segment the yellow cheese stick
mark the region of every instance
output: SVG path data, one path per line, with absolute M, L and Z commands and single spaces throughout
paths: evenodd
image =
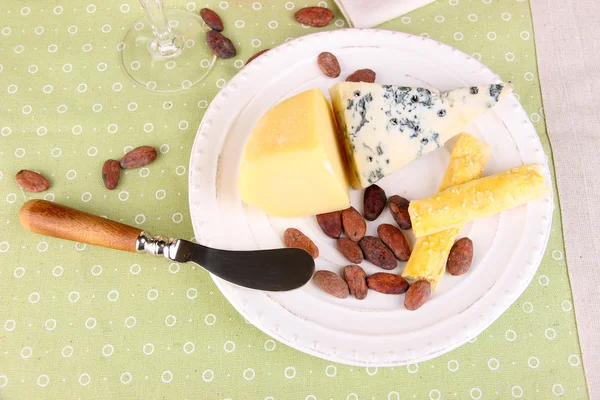
M 415 236 L 420 237 L 428 235 L 448 229 L 470 221 L 490 216 L 526 203 L 539 197 L 548 192 L 550 188 L 545 184 L 542 174 L 542 164 L 527 164 L 507 171 L 452 187 L 425 199 L 412 201 L 409 207 L 409 212 Z
M 425 279 L 431 283 L 432 291 L 436 290 L 440 279 L 444 272 L 449 253 L 462 227 L 462 225 L 427 236 L 418 238 L 402 276 L 411 284 L 416 281 Z M 481 177 L 486 163 L 491 153 L 491 147 L 481 142 L 467 133 L 462 133 L 458 137 L 450 157 L 450 162 L 440 186 L 440 191 Z

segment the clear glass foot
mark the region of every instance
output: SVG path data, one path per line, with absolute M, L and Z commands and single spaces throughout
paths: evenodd
M 216 57 L 208 47 L 206 43 L 205 34 L 208 29 L 204 27 L 203 22 L 200 16 L 186 11 L 178 10 L 164 10 L 167 25 L 165 35 L 158 31 L 147 15 L 135 23 L 127 33 L 124 40 L 125 46 L 121 53 L 122 64 L 126 73 L 134 82 L 147 89 L 156 92 L 175 92 L 188 89 L 204 79 L 215 65 Z

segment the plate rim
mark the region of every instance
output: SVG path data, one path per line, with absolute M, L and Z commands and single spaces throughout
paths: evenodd
M 481 318 L 470 326 L 468 331 L 475 335 L 454 335 L 454 340 L 449 341 L 447 346 L 417 357 L 412 357 L 410 361 L 397 359 L 388 361 L 382 359 L 372 360 L 354 360 L 338 356 L 335 351 L 331 353 L 325 353 L 301 344 L 284 336 L 247 313 L 241 305 L 231 299 L 231 285 L 215 276 L 210 274 L 217 287 L 232 306 L 250 323 L 270 337 L 288 346 L 307 354 L 323 359 L 348 365 L 378 367 L 400 366 L 422 362 L 442 355 L 464 344 L 481 333 L 506 312 L 511 305 L 520 297 L 535 276 L 546 250 L 551 231 L 554 207 L 554 185 L 549 167 L 548 157 L 545 153 L 539 136 L 533 126 L 535 134 L 533 139 L 537 148 L 542 149 L 546 178 L 550 184 L 552 189 L 549 194 L 547 213 L 549 217 L 545 229 L 545 236 L 537 253 L 533 255 L 533 268 L 527 269 L 527 276 L 521 276 L 514 288 L 509 294 L 505 294 L 504 299 L 498 307 L 488 313 L 487 318 Z M 346 28 L 314 33 L 302 36 L 281 44 L 272 49 L 290 46 L 305 40 L 313 40 L 332 35 L 394 35 L 403 39 L 418 39 L 427 42 L 431 45 L 440 46 L 462 55 L 468 60 L 477 63 L 480 69 L 488 72 L 495 77 L 500 78 L 492 70 L 471 56 L 451 46 L 426 37 L 413 35 L 401 32 L 381 29 Z M 219 96 L 230 88 L 235 87 L 242 74 L 238 73 L 219 91 L 208 107 L 197 131 L 192 148 L 189 165 L 188 184 L 191 190 L 196 172 L 193 167 L 200 134 L 210 116 L 219 111 L 222 104 L 226 102 L 226 96 Z M 188 200 L 194 233 L 197 239 L 199 233 L 194 218 L 193 191 L 189 190 Z M 520 102 L 511 94 L 516 104 L 515 111 L 522 111 L 527 121 L 531 124 L 528 116 Z M 487 295 L 497 283 L 500 278 L 487 290 Z M 245 65 L 240 72 L 247 66 Z

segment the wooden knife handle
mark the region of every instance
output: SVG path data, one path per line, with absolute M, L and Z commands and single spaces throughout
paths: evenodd
M 63 239 L 71 240 L 114 249 L 132 252 L 136 252 L 136 242 L 141 230 L 127 225 L 45 200 L 30 200 L 23 205 L 19 214 L 20 223 L 27 229 L 36 233 Z

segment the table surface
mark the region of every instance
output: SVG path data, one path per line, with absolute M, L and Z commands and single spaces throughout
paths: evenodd
M 600 321 L 597 317 L 600 312 L 600 275 L 598 271 L 598 261 L 600 221 L 597 200 L 600 196 L 600 182 L 597 177 L 600 165 L 597 151 L 600 147 L 600 115 L 595 110 L 600 100 L 600 95 L 597 89 L 600 85 L 600 31 L 596 16 L 600 14 L 600 3 L 583 0 L 565 2 L 560 0 L 532 0 L 539 66 L 548 125 L 556 162 L 556 174 L 560 195 L 570 276 L 572 284 L 584 363 L 591 398 L 600 398 Z
M 37 236 L 20 229 L 17 211 L 28 198 L 45 198 L 119 220 L 153 233 L 185 238 L 193 237 L 187 203 L 187 171 L 189 151 L 202 115 L 212 98 L 254 52 L 313 31 L 294 23 L 292 15 L 304 2 L 262 1 L 170 1 L 165 4 L 196 11 L 207 5 L 219 11 L 226 25 L 225 33 L 237 44 L 238 56 L 231 60 L 219 60 L 205 82 L 184 93 L 165 95 L 150 93 L 128 82 L 119 65 L 119 45 L 126 30 L 142 15 L 135 0 L 123 0 L 98 3 L 69 0 L 46 3 L 9 0 L 0 11 L 0 173 L 0 222 L 5 226 L 0 236 L 0 328 L 0 392 L 4 398 L 302 398 L 475 398 L 549 398 L 563 394 L 567 398 L 588 398 L 563 247 L 560 213 L 557 208 L 547 254 L 528 290 L 498 321 L 467 345 L 431 361 L 399 368 L 358 368 L 335 364 L 304 355 L 270 339 L 243 320 L 219 293 L 207 274 L 195 267 Z M 550 156 L 538 79 L 532 22 L 528 2 L 466 1 L 439 1 L 380 27 L 430 36 L 474 55 L 507 80 L 512 81 Z M 119 158 L 128 148 L 150 144 L 161 150 L 156 162 L 143 169 L 126 171 L 116 191 L 105 190 L 100 179 L 100 167 L 107 158 Z M 53 183 L 51 190 L 38 196 L 20 191 L 13 181 L 14 173 L 23 168 L 42 171 Z M 330 29 L 346 26 L 338 10 L 331 4 L 337 15 Z

